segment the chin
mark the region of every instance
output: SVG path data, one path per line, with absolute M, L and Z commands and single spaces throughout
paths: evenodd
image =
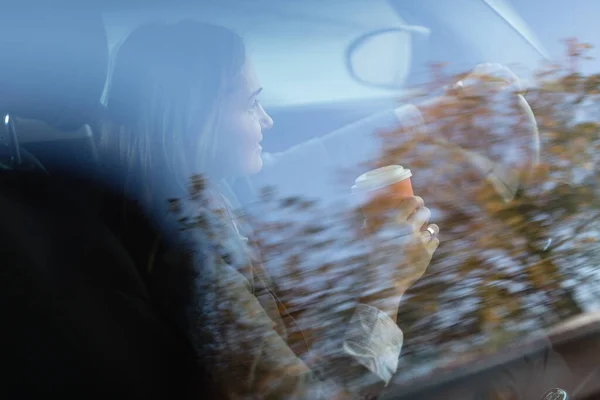
M 259 155 L 258 155 L 249 160 L 244 169 L 244 175 L 251 175 L 259 173 L 262 170 L 263 166 L 263 161 L 261 156 Z

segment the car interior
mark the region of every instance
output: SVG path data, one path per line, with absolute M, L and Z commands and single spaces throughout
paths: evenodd
M 143 397 L 148 398 L 185 397 L 187 378 L 191 372 L 189 351 L 184 341 L 155 310 L 137 270 L 124 248 L 89 206 L 87 190 L 79 190 L 93 178 L 96 156 L 91 131 L 104 85 L 108 53 L 104 28 L 99 13 L 79 11 L 49 14 L 45 9 L 12 9 L 4 15 L 9 19 L 0 29 L 2 37 L 12 37 L 12 41 L 2 41 L 1 54 L 10 54 L 10 62 L 3 62 L 0 68 L 1 105 L 4 121 L 3 139 L 19 137 L 19 142 L 6 140 L 3 147 L 2 202 L 2 247 L 1 310 L 7 321 L 1 336 L 5 375 L 1 391 L 4 398 L 33 398 L 50 394 L 86 398 Z
M 5 321 L 0 335 L 4 376 L 0 391 L 1 398 L 34 398 L 49 394 L 85 398 L 184 398 L 200 395 L 216 398 L 211 384 L 197 368 L 187 342 L 149 297 L 139 265 L 103 219 L 91 207 L 98 166 L 96 131 L 102 110 L 101 101 L 110 64 L 109 52 L 133 24 L 152 17 L 150 3 L 105 1 L 98 6 L 74 7 L 72 3 L 62 11 L 46 6 L 8 8 L 0 25 L 0 36 L 15 40 L 0 40 L 0 54 L 7 58 L 0 63 L 0 110 L 3 123 L 1 141 L 3 170 L 0 179 L 1 246 L 0 309 Z M 329 76 L 313 77 L 316 82 L 308 93 L 292 86 L 287 98 L 276 90 L 276 75 L 264 103 L 277 124 L 265 138 L 265 146 L 276 153 L 396 105 L 401 94 L 398 81 L 386 86 L 362 87 L 358 84 L 334 101 L 322 100 L 339 89 Z M 421 80 L 426 72 L 421 67 L 433 59 L 442 59 L 451 53 L 452 57 L 473 64 L 488 57 L 473 41 L 456 40 L 454 47 L 447 45 L 447 36 L 463 37 L 460 25 L 469 13 L 455 11 L 468 0 L 437 2 L 440 7 L 430 7 L 433 0 L 380 2 L 386 13 L 401 7 L 402 23 L 431 28 L 435 32 L 426 39 L 415 39 L 410 66 L 400 86 L 405 87 Z M 390 398 L 407 399 L 446 398 L 439 395 L 457 387 L 463 390 L 521 354 L 514 353 L 493 361 L 414 385 L 412 391 L 390 394 Z M 258 67 L 273 62 L 260 46 L 278 46 L 275 40 L 268 38 L 267 23 L 277 17 L 310 21 L 310 13 L 297 7 L 285 14 L 284 6 L 264 13 L 267 2 L 256 1 L 247 10 L 265 25 L 231 19 L 232 24 L 248 25 L 256 40 Z M 348 43 L 360 36 L 353 33 L 379 28 L 386 23 L 332 19 L 332 24 L 351 26 L 345 31 L 340 28 L 341 42 Z M 184 1 L 181 8 L 156 1 L 164 9 L 173 9 L 170 19 L 187 14 L 189 6 L 198 12 L 202 7 Z M 216 21 L 227 21 L 226 4 L 205 7 Z M 336 10 L 323 8 L 313 12 L 326 20 Z M 309 78 L 314 65 L 293 67 L 291 73 L 303 70 Z M 459 14 L 450 25 L 440 18 L 444 15 Z M 578 340 L 596 346 L 592 333 Z M 496 28 L 498 37 L 506 26 L 499 23 Z M 567 346 L 566 342 L 557 343 L 558 352 Z M 358 10 L 365 2 L 351 1 Z M 342 64 L 338 73 L 348 74 Z M 290 50 L 302 53 L 301 46 Z M 526 351 L 536 353 L 535 346 Z M 524 42 L 523 47 L 535 46 Z

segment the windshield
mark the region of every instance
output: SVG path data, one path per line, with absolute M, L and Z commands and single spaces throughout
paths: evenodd
M 268 106 L 280 107 L 328 102 L 344 102 L 372 98 L 397 98 L 403 92 L 378 89 L 359 84 L 350 77 L 346 68 L 346 50 L 353 40 L 366 33 L 377 30 L 410 25 L 422 28 L 425 33 L 415 34 L 423 37 L 415 43 L 407 39 L 395 53 L 402 61 L 395 71 L 406 86 L 418 78 L 423 79 L 430 62 L 448 62 L 456 70 L 481 62 L 497 62 L 531 70 L 538 65 L 544 53 L 528 30 L 503 0 L 488 5 L 483 2 L 465 2 L 464 7 L 458 7 L 442 1 L 413 2 L 378 0 L 371 1 L 357 0 L 309 1 L 300 3 L 263 0 L 244 3 L 227 1 L 210 3 L 201 2 L 177 7 L 166 6 L 132 11 L 105 14 L 110 46 L 114 48 L 133 27 L 148 21 L 193 18 L 227 26 L 244 36 L 256 67 L 261 73 L 264 86 L 268 88 L 263 97 L 263 103 Z M 377 63 L 376 59 L 389 57 L 389 48 L 363 55 L 371 58 L 369 65 Z
M 401 25 L 403 20 L 386 0 L 366 1 L 361 0 L 341 1 L 337 0 L 325 2 L 311 0 L 307 2 L 295 2 L 254 1 L 247 3 L 233 2 L 236 11 L 232 13 L 232 2 L 201 3 L 184 8 L 167 7 L 146 12 L 137 11 L 129 13 L 106 14 L 105 18 L 109 31 L 110 46 L 116 45 L 124 34 L 137 24 L 158 18 L 173 20 L 190 17 L 223 25 L 234 29 L 246 39 L 256 67 L 261 73 L 264 86 L 272 89 L 266 92 L 263 100 L 266 105 L 286 106 L 319 102 L 342 101 L 381 96 L 389 94 L 362 86 L 352 81 L 345 70 L 344 51 L 351 40 L 363 33 L 374 29 Z M 297 79 L 287 79 L 292 75 Z
M 33 112 L 5 110 L 3 146 L 12 152 L 7 168 L 24 160 L 53 177 L 72 169 L 91 182 L 99 181 L 124 198 L 127 205 L 99 213 L 135 267 L 148 295 L 147 314 L 172 325 L 192 358 L 201 364 L 210 378 L 232 398 L 339 398 L 383 395 L 428 398 L 423 392 L 444 386 L 443 398 L 536 398 L 553 389 L 592 394 L 582 376 L 594 371 L 598 353 L 577 352 L 597 345 L 590 332 L 598 307 L 600 217 L 598 169 L 600 80 L 590 60 L 594 38 L 568 38 L 566 16 L 542 15 L 543 3 L 500 0 L 225 0 L 167 2 L 99 1 L 110 56 L 108 74 L 93 70 L 101 96 L 60 110 L 86 109 L 70 126 L 60 114 L 33 102 Z M 107 57 L 103 31 L 81 37 L 66 30 L 55 36 L 67 44 L 64 60 L 77 60 L 84 48 L 99 61 Z M 39 81 L 60 82 L 73 78 L 73 90 L 86 85 L 86 70 L 74 62 L 64 68 L 36 63 L 27 73 L 60 69 Z M 138 232 L 127 225 L 138 212 L 153 221 Z M 101 292 L 122 294 L 108 282 Z M 65 102 L 80 98 L 65 91 Z
M 264 167 L 274 164 L 282 168 L 267 180 L 264 170 L 255 181 L 270 184 L 282 193 L 303 195 L 309 200 L 319 199 L 318 208 L 305 216 L 303 223 L 321 219 L 321 229 L 337 232 L 337 223 L 325 206 L 340 198 L 326 193 L 347 193 L 355 177 L 366 170 L 365 163 L 379 147 L 379 156 L 412 168 L 414 187 L 431 209 L 431 219 L 442 223 L 444 240 L 425 277 L 404 295 L 398 318 L 407 338 L 394 383 L 402 384 L 435 371 L 497 353 L 527 337 L 538 337 L 568 316 L 594 309 L 593 296 L 560 271 L 584 260 L 562 259 L 561 248 L 575 227 L 551 225 L 550 217 L 557 210 L 535 203 L 536 190 L 552 192 L 554 183 L 547 182 L 512 202 L 516 190 L 524 190 L 522 172 L 501 182 L 479 174 L 487 168 L 477 161 L 475 170 L 469 170 L 445 150 L 431 150 L 426 138 L 411 151 L 391 151 L 397 145 L 380 138 L 358 139 L 349 133 L 347 139 L 336 142 L 331 137 L 343 137 L 346 133 L 328 133 L 383 109 L 396 107 L 399 100 L 415 103 L 414 92 L 433 99 L 455 74 L 466 73 L 477 65 L 504 65 L 519 79 L 521 87 L 536 86 L 536 74 L 550 57 L 525 19 L 506 1 L 459 1 L 345 0 L 289 2 L 263 0 L 250 2 L 218 2 L 105 13 L 104 17 L 113 53 L 129 31 L 146 21 L 196 19 L 232 28 L 244 38 L 263 89 L 259 99 L 275 123 L 264 136 Z M 303 239 L 305 243 L 288 254 L 265 252 L 266 263 L 281 280 L 296 319 L 309 319 L 310 311 L 303 316 L 301 309 L 324 301 L 321 296 L 329 295 L 331 307 L 346 307 L 345 296 L 330 286 L 328 290 L 316 290 L 321 281 L 337 280 L 351 268 L 344 264 L 338 272 L 328 260 L 348 258 L 340 243 L 341 233 L 336 233 L 318 254 L 298 260 L 298 251 L 317 246 L 314 235 Z M 539 166 L 540 140 L 536 132 L 522 131 L 508 119 L 497 119 L 470 131 L 437 126 L 439 136 L 456 146 L 487 156 L 511 174 L 510 165 Z M 316 138 L 325 143 L 306 158 L 298 158 L 287 170 L 281 166 Z M 485 201 L 477 191 L 482 179 L 511 206 L 504 206 L 494 200 Z M 274 246 L 272 234 L 287 243 L 295 241 L 285 233 L 274 233 L 272 226 L 260 225 L 262 237 Z M 271 209 L 263 212 L 276 227 L 290 216 L 288 208 L 281 214 Z M 300 263 L 296 275 L 280 264 L 286 258 Z M 434 88 L 435 72 L 434 65 L 441 66 L 444 78 Z M 329 161 L 327 169 L 316 160 L 324 147 Z M 380 41 L 372 32 L 386 32 L 388 36 Z M 574 178 L 580 182 L 591 175 L 583 173 Z M 375 124 L 373 130 L 389 129 Z

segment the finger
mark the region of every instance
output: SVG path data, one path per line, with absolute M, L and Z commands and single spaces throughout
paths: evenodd
M 431 236 L 427 231 L 425 231 L 420 233 L 423 244 L 429 255 L 431 255 L 435 252 L 438 247 L 440 242 L 438 237 Z
M 412 214 L 418 209 L 424 206 L 424 200 L 420 197 L 417 196 L 403 199 L 399 206 L 399 210 L 397 214 L 397 222 L 406 222 L 407 218 Z
M 436 251 L 438 247 L 440 242 L 438 237 L 432 237 L 426 245 L 427 249 L 428 250 L 430 254 L 432 254 Z
M 436 224 L 428 224 L 426 232 L 428 232 L 431 236 L 435 236 L 437 237 L 439 235 L 440 229 L 438 225 Z
M 425 231 L 421 232 L 422 237 L 425 243 L 429 243 L 435 239 L 438 239 L 439 231 L 439 227 L 435 224 L 430 224 Z M 439 239 L 438 242 L 439 244 Z
M 427 224 L 431 216 L 431 210 L 426 207 L 420 207 L 414 214 L 410 216 L 407 220 L 413 227 L 414 232 L 419 232 L 423 230 L 425 225 Z

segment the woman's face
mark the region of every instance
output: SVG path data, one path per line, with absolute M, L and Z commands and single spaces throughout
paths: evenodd
M 259 94 L 262 90 L 259 80 L 250 61 L 246 61 L 241 73 L 237 89 L 231 93 L 225 102 L 222 119 L 217 157 L 224 157 L 216 162 L 224 163 L 228 175 L 243 176 L 259 172 L 262 168 L 263 163 L 261 155 L 262 149 L 260 143 L 263 138 L 263 131 L 269 129 L 273 126 L 273 121 L 263 108 L 258 99 Z

